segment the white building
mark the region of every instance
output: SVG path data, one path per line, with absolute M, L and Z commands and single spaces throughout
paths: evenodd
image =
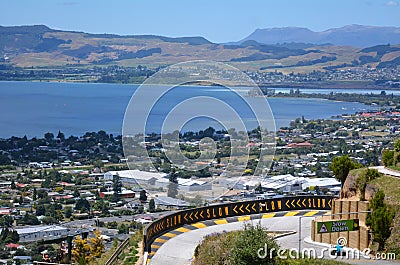
M 153 172 L 149 172 L 137 170 L 125 170 L 121 171 L 110 171 L 104 174 L 104 180 L 113 180 L 114 176 L 118 174 L 120 178 L 122 183 L 137 185 L 145 185 L 157 187 L 167 188 L 169 183 L 169 175 L 165 173 Z M 212 183 L 204 181 L 188 179 L 178 178 L 178 189 L 185 191 L 203 191 L 212 189 Z
M 178 178 L 178 184 L 179 189 L 186 191 L 200 191 L 211 190 L 212 188 L 212 183 L 210 182 L 202 181 L 198 180 L 186 179 Z
M 18 228 L 15 229 L 17 232 L 19 236 L 20 240 L 20 242 L 32 242 L 42 240 L 50 240 L 65 237 L 69 234 L 69 229 L 68 229 L 64 227 L 55 225 L 50 225 L 52 226 L 34 226 L 30 227 Z
M 178 199 L 165 196 L 159 196 L 154 199 L 156 204 L 156 205 L 161 206 L 178 207 L 186 207 L 190 205 L 185 201 Z
M 154 172 L 149 172 L 137 170 L 123 170 L 121 171 L 110 171 L 104 174 L 104 180 L 113 180 L 114 176 L 119 175 L 120 179 L 122 183 L 132 184 L 147 185 L 155 185 L 156 181 L 157 180 L 163 178 L 168 177 L 168 174 L 164 173 Z
M 178 189 L 182 191 L 202 191 L 211 190 L 212 188 L 212 184 L 213 183 L 204 181 L 189 179 L 177 178 L 178 184 Z M 169 179 L 167 178 L 161 178 L 156 181 L 156 187 L 158 187 L 167 188 L 169 184 Z
M 236 187 L 242 187 L 242 189 L 252 189 L 256 188 L 260 183 L 264 190 L 271 191 L 280 190 L 284 192 L 294 192 L 301 191 L 309 187 L 313 187 L 317 186 L 323 188 L 333 189 L 341 186 L 340 182 L 333 178 L 320 178 L 298 177 L 292 176 L 290 173 L 285 175 L 269 176 L 270 177 L 260 178 L 262 177 L 257 178 L 240 180 L 236 185 Z
M 326 188 L 334 190 L 341 187 L 341 183 L 334 178 L 306 178 L 307 182 L 303 185 L 303 189 L 305 189 L 308 187 L 313 187 L 317 186 L 320 188 Z

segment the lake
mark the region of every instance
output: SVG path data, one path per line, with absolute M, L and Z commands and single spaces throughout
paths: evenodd
M 76 83 L 15 82 L 0 82 L 0 137 L 5 138 L 12 136 L 42 137 L 44 133 L 49 132 L 56 134 L 60 130 L 68 136 L 73 135 L 80 136 L 86 132 L 104 130 L 115 135 L 121 134 L 124 114 L 130 99 L 138 85 L 110 84 Z M 344 113 L 352 113 L 375 108 L 360 103 L 338 102 L 319 99 L 284 98 L 271 98 L 267 99 L 274 115 L 277 128 L 289 125 L 290 121 L 302 116 L 308 119 L 325 118 Z M 171 93 L 164 104 L 159 103 L 159 110 L 153 111 L 151 119 L 151 125 L 148 129 L 156 129 L 163 120 L 162 114 L 167 113 L 166 106 L 174 106 L 178 102 L 195 94 L 202 88 L 202 95 L 215 96 L 221 99 L 231 98 L 233 105 L 241 105 L 235 99 L 224 92 L 216 94 L 217 89 L 213 87 L 200 87 L 192 86 L 185 88 L 184 93 Z M 204 129 L 208 125 L 206 120 L 199 120 L 190 126 Z M 371 91 L 361 90 L 366 93 Z M 381 91 L 373 91 L 377 94 Z

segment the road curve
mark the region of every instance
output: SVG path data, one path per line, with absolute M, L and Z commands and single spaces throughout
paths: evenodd
M 201 226 L 197 224 L 202 229 L 191 229 L 187 226 L 185 226 L 169 232 L 167 236 L 164 235 L 160 237 L 153 243 L 152 248 L 155 247 L 157 251 L 151 255 L 151 259 L 148 260 L 148 264 L 155 265 L 190 265 L 192 260 L 194 251 L 196 247 L 202 240 L 204 236 L 216 232 L 231 231 L 243 229 L 244 222 L 256 224 L 261 222 L 261 225 L 271 231 L 295 231 L 297 233 L 275 239 L 281 247 L 286 249 L 293 248 L 297 249 L 299 242 L 299 219 L 301 215 L 301 248 L 314 248 L 318 253 L 322 253 L 324 246 L 320 244 L 311 244 L 309 239 L 311 228 L 311 221 L 315 215 L 319 215 L 324 213 L 317 211 L 314 215 L 308 214 L 308 216 L 303 213 L 297 212 L 288 212 L 276 218 L 271 218 L 275 216 L 262 216 L 263 219 L 257 219 L 261 216 L 244 217 L 243 219 L 229 223 L 226 219 L 214 220 L 215 224 L 210 226 Z M 343 260 L 344 262 L 352 264 L 366 264 L 372 262 L 377 265 L 398 264 L 397 262 L 369 260 L 361 258 L 361 260 Z M 330 258 L 326 252 L 323 258 Z
M 310 235 L 310 220 L 317 215 L 325 214 L 327 211 L 292 211 L 290 212 L 282 212 L 260 215 L 244 216 L 237 218 L 227 218 L 207 221 L 181 227 L 167 233 L 156 239 L 152 246 L 152 252 L 149 256 L 148 264 L 161 264 L 165 265 L 190 264 L 195 249 L 204 236 L 216 232 L 239 230 L 243 228 L 244 222 L 257 223 L 261 221 L 261 225 L 272 231 L 299 231 L 299 217 L 302 216 L 302 233 L 304 237 Z M 298 233 L 293 235 L 277 239 L 278 242 L 283 242 L 283 247 L 292 248 L 298 248 Z M 282 217 L 286 219 L 282 222 Z

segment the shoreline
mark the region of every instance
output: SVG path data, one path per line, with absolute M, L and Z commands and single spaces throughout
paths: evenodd
M 343 84 L 351 83 L 348 81 L 336 81 L 337 84 L 342 84 L 342 86 L 327 84 L 330 82 L 316 84 L 310 83 L 302 83 L 274 84 L 276 83 L 268 84 L 255 84 L 261 89 L 265 88 L 270 89 L 297 89 L 327 90 L 325 89 L 338 90 L 345 89 L 357 91 L 358 90 L 367 90 L 380 91 L 384 90 L 395 91 L 400 91 L 400 88 L 387 87 L 383 87 L 374 85 L 354 86 L 347 86 Z M 96 82 L 85 80 L 61 80 L 55 79 L 53 80 L 28 79 L 24 80 L 0 80 L 0 82 L 21 82 L 44 83 L 52 83 L 91 84 L 105 84 L 128 85 L 132 85 L 137 86 L 144 85 L 141 83 L 134 83 L 112 82 Z M 207 82 L 202 82 L 198 83 L 188 83 L 181 86 L 194 86 L 215 87 L 219 86 L 216 84 L 210 84 Z M 244 87 L 239 85 L 232 85 L 232 87 Z M 170 84 L 161 84 L 161 85 L 172 85 Z M 154 85 L 154 84 L 144 84 L 145 85 Z M 155 84 L 156 85 L 160 85 L 160 84 Z

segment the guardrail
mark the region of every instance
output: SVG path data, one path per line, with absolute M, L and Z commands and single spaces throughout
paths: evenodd
M 129 245 L 130 237 L 129 237 L 121 243 L 114 252 L 111 256 L 106 262 L 105 265 L 113 265 L 117 261 L 118 257 L 127 246 Z
M 146 227 L 144 231 L 144 237 L 143 242 L 144 248 L 144 252 L 151 252 L 151 245 L 155 239 L 166 232 L 167 232 L 181 226 L 207 220 L 236 216 L 267 213 L 274 212 L 298 210 L 310 209 L 321 210 L 331 210 L 333 196 L 292 196 L 290 197 L 285 197 L 270 199 L 256 200 L 222 204 L 208 206 L 180 211 L 165 216 L 153 222 Z

